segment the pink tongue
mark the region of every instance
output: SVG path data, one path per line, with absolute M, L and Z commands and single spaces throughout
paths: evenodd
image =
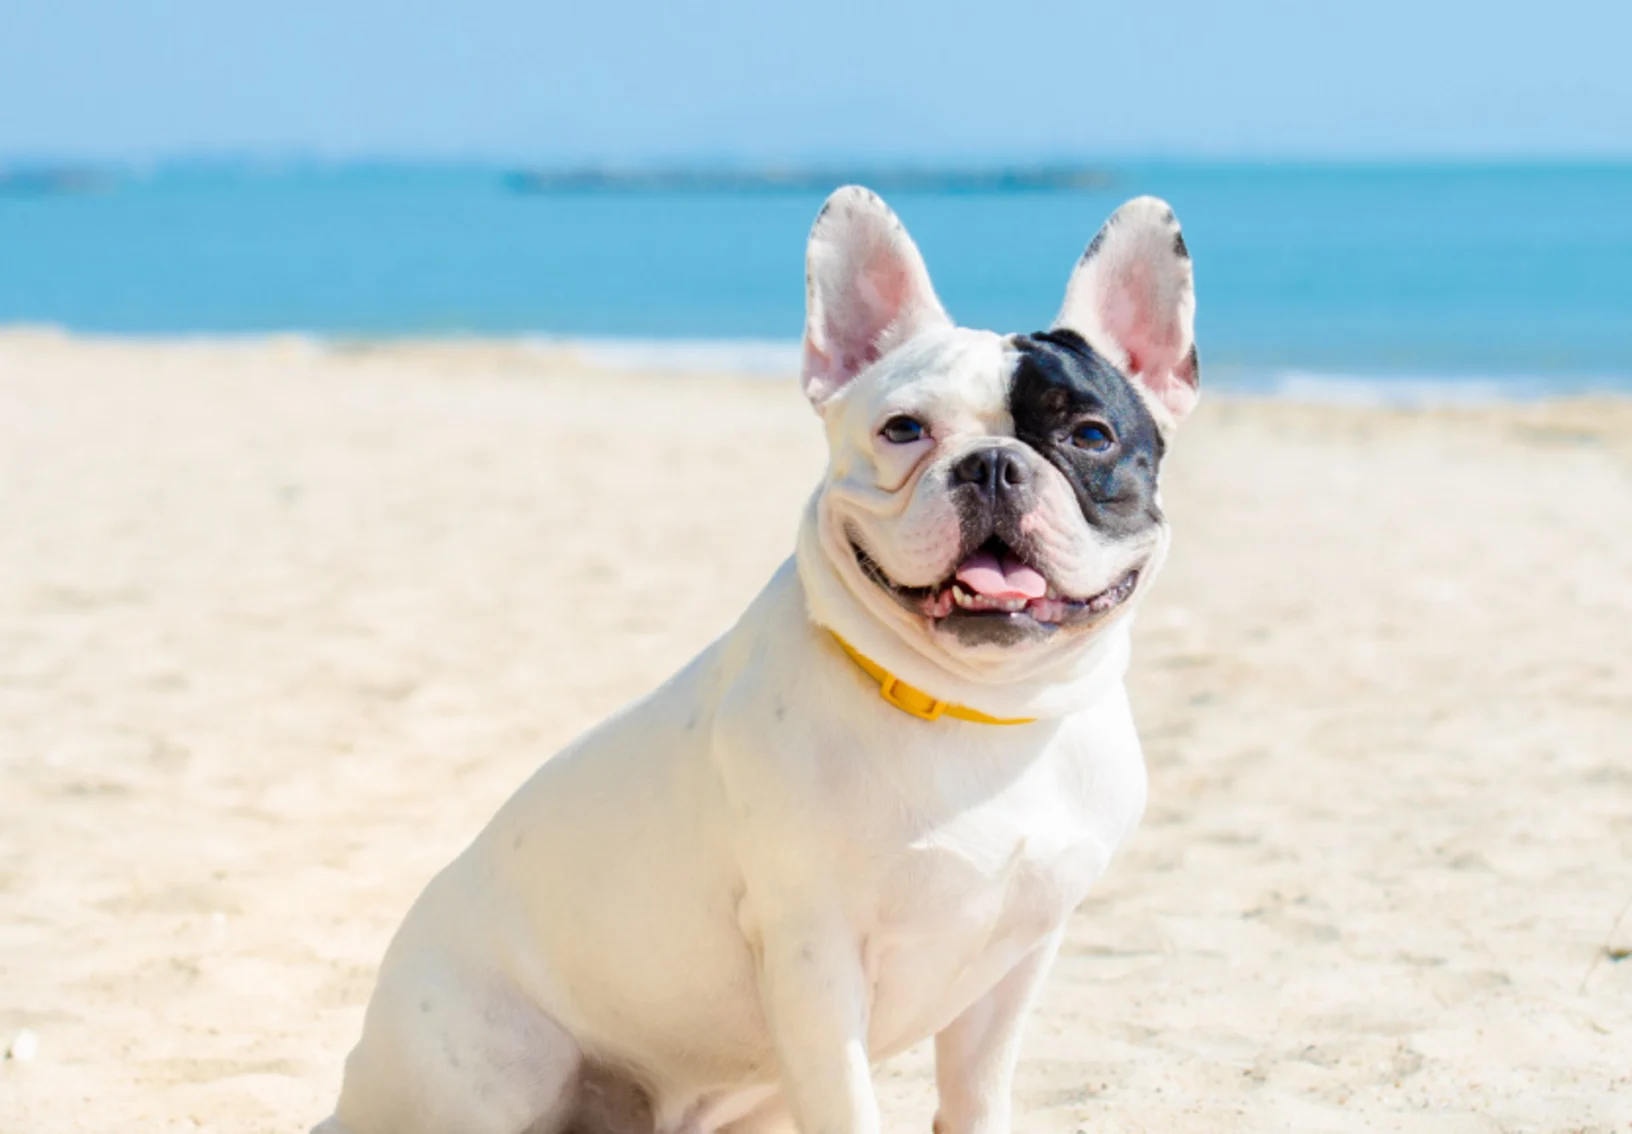
M 1030 599 L 1044 597 L 1048 584 L 1041 574 L 1012 555 L 1004 555 L 1001 560 L 990 552 L 979 551 L 967 559 L 956 571 L 956 578 L 971 589 L 987 597 L 999 599 Z

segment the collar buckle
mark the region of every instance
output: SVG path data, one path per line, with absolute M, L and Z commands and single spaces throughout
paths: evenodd
M 887 703 L 916 718 L 933 722 L 943 716 L 950 706 L 948 702 L 929 697 L 913 687 L 904 687 L 895 675 L 890 674 L 879 684 L 880 695 Z

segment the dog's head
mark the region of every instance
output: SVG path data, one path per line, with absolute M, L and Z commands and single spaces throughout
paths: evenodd
M 814 224 L 807 252 L 807 320 L 803 351 L 803 388 L 827 425 L 831 462 L 809 518 L 822 560 L 866 613 L 893 629 L 914 652 L 955 672 L 992 681 L 1029 672 L 1080 649 L 1130 608 L 1166 551 L 1167 529 L 1156 490 L 1160 462 L 1171 431 L 1196 403 L 1199 374 L 1193 335 L 1193 271 L 1177 219 L 1166 203 L 1145 196 L 1121 206 L 1088 245 L 1067 284 L 1063 306 L 1049 331 L 1007 335 L 957 328 L 941 307 L 916 246 L 885 202 L 867 190 L 849 186 L 832 194 Z

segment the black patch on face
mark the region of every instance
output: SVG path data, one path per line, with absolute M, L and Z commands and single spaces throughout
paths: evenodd
M 1156 499 L 1157 475 L 1165 447 L 1155 421 L 1129 380 L 1074 332 L 1059 330 L 1012 337 L 1020 356 L 1008 397 L 1017 439 L 1030 446 L 1062 473 L 1071 485 L 1088 524 L 1111 539 L 1132 537 L 1163 521 Z M 1105 452 L 1097 452 L 1073 445 L 1072 434 L 1087 420 L 1108 426 L 1114 440 Z
M 1182 232 L 1175 232 L 1174 239 L 1173 250 L 1175 255 L 1182 259 L 1190 259 L 1190 254 Z

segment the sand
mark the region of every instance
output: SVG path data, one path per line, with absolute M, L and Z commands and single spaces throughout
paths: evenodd
M 128 343 L 15 332 L 0 336 L 0 1043 L 24 1057 L 0 1061 L 0 1131 L 299 1131 L 328 1111 L 386 940 L 417 890 L 541 759 L 625 700 L 650 688 L 730 622 L 789 549 L 798 511 L 823 462 L 819 428 L 789 382 L 586 372 L 572 357 L 496 344 Z M 1139 623 L 1132 689 L 1152 772 L 1145 825 L 1080 912 L 1027 1039 L 1017 1090 L 1019 1131 L 1623 1131 L 1632 1129 L 1632 959 L 1632 784 L 1632 404 L 1610 401 L 1436 412 L 1301 406 L 1212 397 L 1182 433 L 1166 477 L 1176 550 Z M 880 1073 L 888 1131 L 928 1131 L 928 1053 L 917 1050 Z

